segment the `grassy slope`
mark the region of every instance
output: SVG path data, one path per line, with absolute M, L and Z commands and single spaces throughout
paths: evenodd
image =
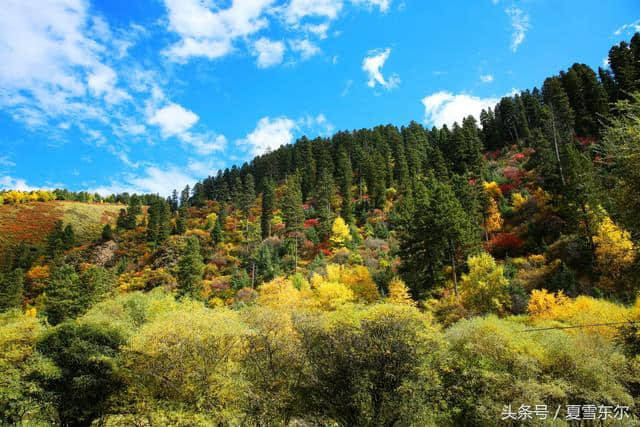
M 6 249 L 16 245 L 22 241 L 40 246 L 45 240 L 57 220 L 62 220 L 65 225 L 71 223 L 73 227 L 79 242 L 86 242 L 99 236 L 103 225 L 107 223 L 115 223 L 118 212 L 123 206 L 110 204 L 94 204 L 64 201 L 52 201 L 48 202 L 37 202 L 14 205 L 0 205 L 0 263 Z

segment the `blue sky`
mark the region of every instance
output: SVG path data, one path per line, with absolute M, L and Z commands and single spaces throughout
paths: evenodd
M 337 130 L 361 128 L 390 123 L 401 126 L 415 120 L 429 126 L 452 122 L 494 104 L 503 95 L 540 84 L 543 79 L 578 61 L 600 67 L 610 46 L 640 30 L 640 3 L 636 0 L 593 1 L 589 0 L 466 0 L 431 1 L 419 0 L 55 0 L 41 1 L 5 0 L 0 23 L 0 188 L 65 188 L 106 193 L 126 191 L 167 193 L 225 168 L 302 136 L 328 136 Z

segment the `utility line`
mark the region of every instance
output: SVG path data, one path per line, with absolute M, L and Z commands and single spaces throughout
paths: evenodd
M 552 330 L 573 329 L 577 328 L 590 327 L 598 327 L 619 325 L 628 324 L 634 324 L 639 322 L 637 321 L 626 321 L 622 322 L 599 323 L 595 324 L 585 324 L 581 325 L 565 326 L 551 327 L 535 329 L 531 329 L 520 331 L 518 332 L 531 332 Z

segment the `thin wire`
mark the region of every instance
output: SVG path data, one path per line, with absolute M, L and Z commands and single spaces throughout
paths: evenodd
M 541 331 L 567 329 L 571 329 L 587 327 L 593 327 L 610 326 L 626 324 L 631 324 L 638 323 L 638 321 L 627 321 L 623 322 L 618 322 L 604 323 L 592 324 L 576 325 L 570 326 L 552 327 L 535 329 L 531 329 L 520 331 L 518 332 L 532 332 Z

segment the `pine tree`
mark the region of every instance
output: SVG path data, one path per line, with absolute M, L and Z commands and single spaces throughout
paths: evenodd
M 245 287 L 249 287 L 250 285 L 249 275 L 245 269 L 241 268 L 242 269 L 236 269 L 233 274 L 230 283 L 230 288 L 237 291 Z
M 271 235 L 271 221 L 275 204 L 275 187 L 273 182 L 270 178 L 266 178 L 263 182 L 263 186 L 261 214 L 261 227 L 262 239 L 265 239 Z
M 129 198 L 129 204 L 127 208 L 126 215 L 123 222 L 123 228 L 131 230 L 136 228 L 137 222 L 137 217 L 141 212 L 141 202 L 139 197 L 134 194 Z
M 152 201 L 151 205 L 149 206 L 148 213 L 147 232 L 146 237 L 148 242 L 156 242 L 158 239 L 159 217 L 159 209 L 158 205 L 156 201 Z
M 408 185 L 409 179 L 409 169 L 405 153 L 405 145 L 402 136 L 394 126 L 389 126 L 388 136 L 393 153 L 393 173 L 394 185 L 398 190 L 402 190 Z
M 179 200 L 178 193 L 176 189 L 174 189 L 170 197 L 170 204 L 171 210 L 172 212 L 176 212 L 178 208 L 179 204 Z
M 169 204 L 163 199 L 157 197 L 151 201 L 148 212 L 147 235 L 147 241 L 158 243 L 164 241 L 170 234 L 169 222 L 170 210 Z M 181 205 L 180 210 L 186 210 Z
M 178 214 L 176 218 L 175 227 L 175 234 L 181 235 L 185 233 L 187 229 L 188 211 L 186 207 L 181 206 L 178 210 Z
M 113 240 L 113 232 L 110 224 L 106 224 L 103 228 L 101 235 L 101 238 L 102 242 L 106 242 L 112 240 Z
M 635 58 L 634 53 L 627 42 L 623 41 L 619 45 L 614 46 L 610 49 L 608 58 L 610 67 L 613 73 L 615 79 L 617 91 L 616 99 L 628 99 L 631 93 L 638 89 L 638 76 L 636 73 L 636 63 L 640 58 Z
M 428 192 L 420 191 L 415 196 L 415 208 L 408 221 L 400 225 L 399 234 L 401 239 L 400 250 L 402 262 L 401 271 L 411 288 L 412 294 L 417 298 L 422 298 L 428 289 L 443 281 L 442 272 L 443 266 L 447 265 L 451 266 L 451 277 L 457 294 L 457 276 L 462 260 L 466 259 L 466 255 L 478 244 L 478 232 L 449 185 L 432 178 L 428 182 Z
M 116 225 L 118 229 L 126 229 L 127 225 L 126 210 L 122 208 L 119 212 L 117 219 Z
M 45 309 L 44 311 L 50 324 L 55 325 L 67 318 L 73 318 L 82 313 L 88 306 L 87 296 L 83 291 L 83 287 L 77 274 L 72 266 L 67 264 L 63 264 L 53 270 L 45 288 Z
M 63 249 L 67 250 L 73 247 L 76 243 L 74 230 L 72 225 L 68 224 L 64 229 L 62 236 Z
M 169 237 L 171 231 L 170 226 L 170 208 L 168 204 L 163 200 L 159 200 L 159 209 L 160 211 L 159 216 L 158 233 L 158 237 L 159 241 L 163 241 Z
M 320 239 L 324 241 L 329 235 L 331 231 L 331 227 L 333 220 L 333 214 L 331 208 L 331 200 L 333 199 L 334 191 L 334 185 L 333 178 L 327 169 L 323 169 L 318 180 L 316 194 L 315 196 L 316 206 L 319 218 L 319 225 Z
M 249 218 L 250 210 L 253 205 L 255 201 L 255 187 L 254 178 L 252 174 L 247 174 L 244 179 L 243 190 L 241 201 L 241 208 L 244 216 L 245 228 L 244 232 L 245 234 L 245 239 L 247 242 L 247 249 L 249 244 Z
M 304 217 L 304 212 L 302 204 L 302 195 L 298 177 L 294 175 L 287 180 L 286 188 L 282 200 L 282 212 L 285 222 L 285 228 L 287 239 L 293 243 L 293 253 L 295 270 L 297 269 L 298 251 L 298 240 L 303 229 Z
M 188 207 L 190 204 L 190 189 L 189 185 L 186 185 L 182 191 L 180 195 L 180 206 L 183 207 Z
M 242 207 L 244 196 L 244 191 L 242 179 L 238 172 L 236 173 L 233 180 L 231 192 L 232 201 L 234 205 L 237 209 L 241 209 Z
M 340 189 L 342 196 L 341 215 L 348 224 L 352 223 L 353 219 L 352 192 L 351 192 L 353 173 L 350 159 L 346 151 L 341 149 L 338 159 L 338 176 Z
M 178 297 L 184 297 L 197 298 L 199 294 L 201 284 L 204 270 L 204 266 L 202 257 L 200 253 L 200 247 L 199 242 L 195 236 L 187 240 L 187 244 L 183 254 L 178 261 L 177 281 Z
M 199 182 L 194 185 L 192 192 L 191 204 L 194 206 L 200 207 L 204 206 L 205 197 L 204 192 L 203 184 Z
M 63 248 L 63 221 L 59 220 L 55 222 L 53 230 L 50 233 L 47 238 L 47 254 L 51 257 L 55 257 Z
M 293 234 L 301 232 L 303 228 L 304 216 L 304 212 L 302 204 L 302 196 L 300 188 L 299 180 L 297 176 L 291 176 L 287 181 L 286 188 L 283 194 L 282 201 L 282 212 L 285 222 L 285 227 L 287 234 Z
M 218 215 L 218 217 L 214 226 L 211 232 L 211 237 L 214 244 L 215 245 L 220 244 L 223 240 L 222 215 Z
M 5 275 L 0 274 L 0 312 L 13 308 L 21 307 L 20 306 L 22 302 L 24 281 L 23 269 L 18 268 Z

